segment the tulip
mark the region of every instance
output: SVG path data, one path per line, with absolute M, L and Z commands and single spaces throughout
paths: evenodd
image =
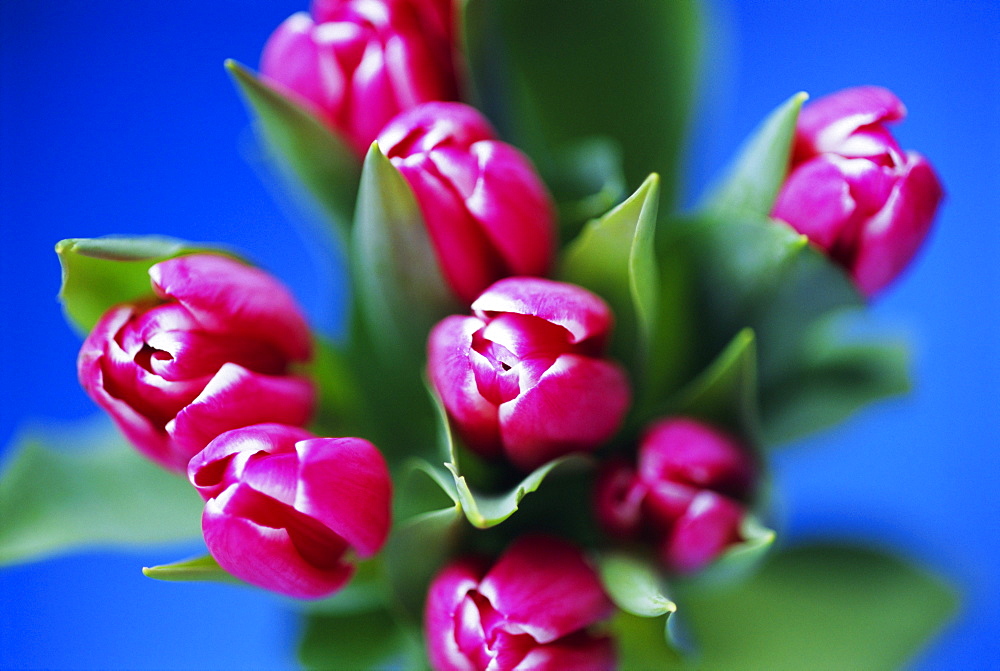
M 457 89 L 453 61 L 453 13 L 450 0 L 314 0 L 311 14 L 304 12 L 296 13 L 282 23 L 266 43 L 261 60 L 261 74 L 283 89 L 346 139 L 358 154 L 363 156 L 386 123 L 399 113 L 427 101 L 457 99 Z
M 385 542 L 390 529 L 391 481 L 386 463 L 375 446 L 360 438 L 317 438 L 303 429 L 277 424 L 262 424 L 235 429 L 220 435 L 188 463 L 188 478 L 206 501 L 202 521 L 205 542 L 213 558 L 224 570 L 246 582 L 296 598 L 316 598 L 328 595 L 342 587 L 355 572 L 348 553 L 364 558 L 376 554 Z
M 414 192 L 436 252 L 438 264 L 452 291 L 466 305 L 496 280 L 513 275 L 545 275 L 550 267 L 555 245 L 555 211 L 549 195 L 528 158 L 512 146 L 496 140 L 494 130 L 474 108 L 458 103 L 426 103 L 394 119 L 379 135 L 378 146 L 403 175 Z
M 133 303 L 115 306 L 105 313 L 83 344 L 78 360 L 78 375 L 84 389 L 111 417 L 140 452 L 168 469 L 183 472 L 190 458 L 224 431 L 266 421 L 302 426 L 311 418 L 315 394 L 311 381 L 290 373 L 291 363 L 308 361 L 311 355 L 311 337 L 306 321 L 289 292 L 268 273 L 223 256 L 196 254 L 160 262 L 150 268 L 151 296 Z
M 611 535 L 626 540 L 649 539 L 656 544 L 662 561 L 667 568 L 678 573 L 694 573 L 709 564 L 730 546 L 743 540 L 741 530 L 756 479 L 756 466 L 746 448 L 732 436 L 710 426 L 685 418 L 670 418 L 656 423 L 641 440 L 637 469 L 624 462 L 610 462 L 599 477 L 595 490 L 596 516 L 600 525 Z
M 601 356 L 613 322 L 610 310 L 601 299 L 581 287 L 539 278 L 511 277 L 495 283 L 472 304 L 474 316 L 449 316 L 432 329 L 428 343 L 428 375 L 457 431 L 471 450 L 491 459 L 503 455 L 521 469 L 528 470 L 557 457 L 598 447 L 616 432 L 629 405 L 630 391 L 623 368 Z
M 789 176 L 779 193 L 772 216 L 791 225 L 847 270 L 858 288 L 869 297 L 880 291 L 901 273 L 915 255 L 929 231 L 944 190 L 928 160 L 916 152 L 903 152 L 884 124 L 901 120 L 905 115 L 905 107 L 891 91 L 875 87 L 859 87 L 840 91 L 804 107 L 799 118 Z
M 538 671 L 577 669 L 599 670 L 615 668 L 614 646 L 610 638 L 592 633 L 587 629 L 611 615 L 613 608 L 596 575 L 580 551 L 568 543 L 553 537 L 526 535 L 511 545 L 491 568 L 477 559 L 461 559 L 447 566 L 431 583 L 425 607 L 424 628 L 431 666 L 437 671 L 473 671 L 523 669 Z

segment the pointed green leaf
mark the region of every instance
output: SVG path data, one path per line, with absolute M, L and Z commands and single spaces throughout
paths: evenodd
M 676 195 L 684 142 L 693 112 L 702 29 L 701 6 L 693 0 L 592 2 L 567 4 L 564 0 L 465 0 L 463 31 L 473 93 L 478 105 L 497 126 L 503 136 L 530 154 L 545 174 L 553 151 L 589 137 L 613 137 L 620 142 L 627 184 L 636 185 L 652 171 L 665 177 L 663 201 L 667 206 Z
M 210 554 L 200 557 L 152 567 L 145 567 L 141 570 L 145 576 L 157 580 L 173 582 L 218 582 L 236 584 L 246 584 L 221 568 Z
M 701 208 L 721 214 L 729 212 L 735 212 L 764 217 L 769 215 L 788 169 L 797 118 L 802 105 L 809 96 L 804 93 L 797 93 L 771 113 L 751 135 L 739 152 L 721 180 L 709 189 L 707 195 L 703 197 Z
M 324 213 L 333 224 L 334 232 L 343 240 L 347 240 L 360 172 L 360 161 L 347 144 L 312 114 L 272 86 L 264 82 L 239 63 L 227 59 L 225 66 L 244 97 L 248 107 L 256 121 L 255 126 L 261 142 L 271 157 L 278 159 L 283 170 L 290 170 L 321 207 Z
M 704 590 L 679 598 L 679 614 L 691 625 L 701 653 L 698 668 L 713 669 L 899 669 L 911 659 L 956 611 L 956 594 L 939 578 L 892 555 L 869 549 L 840 545 L 828 544 L 801 547 L 778 553 L 751 580 L 720 590 Z
M 431 465 L 419 462 L 417 467 L 425 471 L 458 506 L 472 525 L 481 529 L 493 527 L 506 520 L 518 510 L 518 506 L 527 494 L 535 492 L 550 472 L 563 464 L 580 466 L 587 463 L 587 458 L 581 455 L 571 455 L 553 460 L 535 469 L 516 485 L 503 493 L 484 493 L 473 488 L 460 468 L 459 449 L 450 427 L 449 419 L 441 401 L 432 389 L 427 389 L 437 411 L 440 449 L 450 459 L 443 464 L 452 477 L 455 486 L 450 485 L 446 475 Z M 473 455 L 465 455 L 463 462 L 469 462 Z
M 500 524 L 516 512 L 521 501 L 527 494 L 536 491 L 548 474 L 557 467 L 574 459 L 574 457 L 563 457 L 551 461 L 537 468 L 513 488 L 503 494 L 488 494 L 474 491 L 469 485 L 466 478 L 459 473 L 458 465 L 451 463 L 444 464 L 454 477 L 459 501 L 467 519 L 477 528 L 486 529 Z
M 631 197 L 599 219 L 591 221 L 579 236 L 567 248 L 562 260 L 561 279 L 580 285 L 595 292 L 607 301 L 616 317 L 616 332 L 612 350 L 615 356 L 628 364 L 636 379 L 644 364 L 645 355 L 649 347 L 658 299 L 658 283 L 653 243 L 659 197 L 659 177 L 653 173 Z
M 388 611 L 379 609 L 366 612 L 346 614 L 336 614 L 311 612 L 304 617 L 304 625 L 298 648 L 298 658 L 304 668 L 309 670 L 348 669 L 360 671 L 371 669 L 401 668 L 400 664 L 410 645 L 407 635 Z
M 96 424 L 82 424 L 65 431 L 26 431 L 9 452 L 0 483 L 0 564 L 19 563 L 86 547 L 112 547 L 119 548 L 194 540 L 201 537 L 200 521 L 203 502 L 185 478 L 164 471 L 136 453 L 107 421 Z
M 134 301 L 153 294 L 147 270 L 160 261 L 189 253 L 212 250 L 176 239 L 159 236 L 108 236 L 99 238 L 65 239 L 56 244 L 55 250 L 59 258 L 62 271 L 62 279 L 59 297 L 68 321 L 83 335 L 89 332 L 107 310 L 116 304 Z
M 606 554 L 600 558 L 599 571 L 605 590 L 618 608 L 633 615 L 646 618 L 668 615 L 676 611 L 676 605 L 666 594 L 666 587 L 657 569 L 648 562 L 634 556 L 620 552 Z
M 438 267 L 435 252 L 415 198 L 404 177 L 373 143 L 364 163 L 355 218 L 352 262 L 356 300 L 378 352 L 386 361 L 393 361 L 396 370 L 408 366 L 417 371 L 423 359 L 427 333 L 432 326 L 443 317 L 458 310 Z
M 689 384 L 673 404 L 674 412 L 697 418 L 728 429 L 747 438 L 754 439 L 758 433 L 757 386 L 755 337 L 752 329 L 745 329 L 736 335 L 726 348 L 705 371 Z

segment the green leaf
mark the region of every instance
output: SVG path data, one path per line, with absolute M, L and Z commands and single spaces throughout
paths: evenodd
M 679 599 L 678 615 L 687 618 L 701 651 L 699 669 L 897 669 L 905 665 L 955 611 L 957 599 L 952 589 L 937 577 L 888 553 L 846 545 L 824 544 L 791 549 L 775 555 L 757 575 L 744 583 L 722 590 L 701 591 Z
M 403 176 L 373 143 L 364 163 L 355 218 L 352 261 L 356 300 L 378 354 L 394 368 L 420 370 L 428 331 L 440 319 L 458 309 L 437 264 L 436 255 L 414 195 Z
M 734 337 L 730 343 L 708 368 L 685 388 L 679 399 L 672 404 L 673 412 L 693 417 L 728 429 L 753 441 L 759 432 L 755 338 L 752 329 L 745 329 Z
M 406 633 L 387 610 L 373 610 L 366 612 L 346 614 L 310 613 L 304 617 L 304 627 L 298 647 L 298 659 L 306 669 L 326 670 L 333 669 L 350 669 L 355 670 L 401 668 L 400 663 L 410 644 Z
M 720 213 L 734 212 L 764 217 L 769 216 L 788 169 L 798 114 L 808 95 L 800 92 L 793 96 L 771 113 L 751 135 L 741 149 L 721 180 L 710 188 L 702 200 L 702 209 Z
M 62 271 L 62 280 L 59 297 L 68 321 L 83 336 L 90 331 L 108 309 L 117 304 L 129 302 L 153 295 L 148 272 L 149 268 L 160 261 L 205 249 L 177 239 L 159 236 L 108 236 L 99 238 L 65 239 L 56 244 L 55 250 L 59 258 Z
M 157 580 L 172 582 L 216 582 L 245 585 L 245 583 L 222 569 L 210 554 L 200 557 L 152 567 L 145 567 L 141 570 L 145 576 Z
M 670 294 L 671 305 L 661 301 L 660 316 L 656 331 L 658 343 L 674 324 L 696 326 L 674 346 L 686 355 L 674 361 L 705 365 L 736 334 L 748 327 L 756 334 L 758 383 L 763 407 L 762 423 L 769 439 L 783 439 L 823 428 L 868 402 L 905 389 L 904 359 L 899 354 L 878 361 L 875 355 L 864 355 L 856 348 L 843 349 L 841 335 L 830 336 L 825 325 L 837 316 L 863 307 L 865 302 L 846 274 L 803 237 L 780 221 L 735 215 L 672 222 L 657 251 L 662 276 L 666 267 L 683 278 L 684 291 Z M 874 345 L 881 353 L 890 354 L 896 345 Z M 783 395 L 782 389 L 795 394 L 802 391 L 802 396 Z M 770 428 L 775 422 L 784 423 L 784 427 Z M 660 383 L 661 394 L 670 390 Z M 801 399 L 803 412 L 795 410 Z
M 621 143 L 624 170 L 628 185 L 638 184 L 652 171 L 664 176 L 663 204 L 668 207 L 677 193 L 680 162 L 695 98 L 702 31 L 701 4 L 692 0 L 657 2 L 642 0 L 572 3 L 561 0 L 466 0 L 463 31 L 474 99 L 505 137 L 533 157 L 544 174 L 554 151 L 589 137 L 613 137 Z
M 535 469 L 516 485 L 504 492 L 495 494 L 478 491 L 469 484 L 469 480 L 460 470 L 459 448 L 451 430 L 447 413 L 438 397 L 432 390 L 427 389 L 437 411 L 440 450 L 447 455 L 449 460 L 443 464 L 452 477 L 454 486 L 449 483 L 448 476 L 429 464 L 418 462 L 417 467 L 427 473 L 458 506 L 472 525 L 481 529 L 491 528 L 505 521 L 518 510 L 519 505 L 526 495 L 536 491 L 549 473 L 564 464 L 568 467 L 574 464 L 578 466 L 588 463 L 587 457 L 579 455 L 571 455 L 553 460 Z
M 599 567 L 600 576 L 606 592 L 618 608 L 633 615 L 645 618 L 652 618 L 671 614 L 676 611 L 676 605 L 666 594 L 666 587 L 657 569 L 645 561 L 637 557 L 620 552 L 607 554 L 600 558 Z
M 105 546 L 119 548 L 188 541 L 201 538 L 200 521 L 203 502 L 185 478 L 164 471 L 136 453 L 108 423 L 103 421 L 98 425 L 79 425 L 63 432 L 27 430 L 10 451 L 0 484 L 0 564 L 21 563 L 80 548 Z
M 628 364 L 634 379 L 639 379 L 650 344 L 658 299 L 658 281 L 653 242 L 659 196 L 659 177 L 653 173 L 631 197 L 599 219 L 591 221 L 576 240 L 566 250 L 562 260 L 561 279 L 578 284 L 598 294 L 607 301 L 616 317 L 616 332 L 612 350 L 615 356 Z
M 546 477 L 553 469 L 571 461 L 579 462 L 580 458 L 570 456 L 553 460 L 537 468 L 514 487 L 502 494 L 489 494 L 474 491 L 469 485 L 466 478 L 459 473 L 458 466 L 454 463 L 446 463 L 445 467 L 451 472 L 454 477 L 459 502 L 469 522 L 477 528 L 486 529 L 500 524 L 516 512 L 521 501 L 527 494 L 536 491 Z
M 845 334 L 840 314 L 835 319 L 819 323 L 807 334 L 801 357 L 792 372 L 768 387 L 761 400 L 764 441 L 769 444 L 789 443 L 814 431 L 837 424 L 865 405 L 884 398 L 906 393 L 911 387 L 909 376 L 909 349 L 904 341 L 860 341 Z
M 302 184 L 320 206 L 343 242 L 348 236 L 360 171 L 360 162 L 344 141 L 307 110 L 233 60 L 226 60 L 225 66 L 241 92 L 256 122 L 255 127 L 262 144 L 273 158 L 277 158 L 285 171 L 290 171 Z
M 617 654 L 618 667 L 624 670 L 645 670 L 668 671 L 687 668 L 683 659 L 677 650 L 668 642 L 670 638 L 663 618 L 649 617 L 640 617 L 620 610 L 611 622 L 611 631 L 615 639 Z M 672 622 L 675 618 L 668 618 L 666 622 Z

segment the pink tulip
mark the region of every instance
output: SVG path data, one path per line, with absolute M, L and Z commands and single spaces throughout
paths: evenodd
M 655 423 L 642 439 L 637 469 L 623 462 L 612 462 L 603 470 L 595 489 L 596 516 L 601 526 L 612 535 L 626 540 L 650 539 L 657 545 L 661 559 L 668 569 L 681 573 L 696 572 L 714 560 L 730 546 L 742 540 L 741 528 L 756 479 L 756 466 L 746 448 L 730 435 L 702 423 L 683 418 L 671 418 Z
M 580 551 L 565 541 L 545 536 L 526 536 L 512 544 L 492 567 L 474 559 L 459 560 L 446 567 L 433 581 L 426 601 L 424 627 L 431 665 L 437 671 L 473 671 L 525 669 L 536 671 L 591 670 L 615 669 L 614 647 L 610 638 L 592 633 L 589 628 L 611 615 L 613 608 L 596 575 Z
M 929 161 L 916 152 L 903 152 L 884 124 L 903 119 L 906 108 L 891 91 L 876 87 L 858 87 L 837 92 L 804 107 L 799 118 L 789 176 L 778 196 L 772 216 L 784 221 L 809 239 L 849 272 L 857 286 L 867 297 L 876 294 L 901 273 L 915 255 L 929 231 L 944 191 Z
M 305 12 L 296 13 L 279 26 L 265 46 L 261 60 L 261 74 L 283 88 L 344 137 L 360 155 L 364 155 L 385 124 L 399 113 L 427 101 L 457 99 L 457 87 L 452 57 L 454 16 L 450 0 L 314 0 L 311 15 Z
M 475 316 L 450 316 L 434 327 L 428 341 L 428 366 L 430 379 L 458 432 L 472 450 L 486 457 L 504 456 L 521 469 L 529 470 L 561 455 L 594 449 L 614 435 L 628 408 L 631 393 L 622 367 L 602 357 L 613 319 L 607 304 L 589 291 L 573 285 L 537 278 L 513 277 L 496 282 L 471 305 Z
M 410 184 L 423 215 L 443 273 L 454 294 L 467 305 L 494 281 L 510 275 L 545 275 L 550 267 L 555 245 L 555 211 L 549 195 L 528 158 L 513 147 L 495 139 L 495 131 L 474 108 L 458 103 L 426 103 L 394 119 L 378 137 L 379 146 Z
M 196 254 L 159 262 L 149 270 L 152 287 L 149 299 L 113 307 L 103 316 L 83 344 L 78 360 L 78 376 L 86 392 L 109 413 L 124 434 L 144 454 L 168 469 L 183 472 L 189 459 L 224 431 L 265 421 L 302 425 L 311 418 L 315 395 L 311 381 L 290 373 L 290 364 L 309 360 L 312 351 L 309 327 L 290 293 L 269 274 L 223 256 Z
M 202 521 L 204 537 L 211 555 L 225 571 L 254 585 L 299 598 L 319 598 L 342 588 L 355 571 L 349 556 L 370 557 L 379 551 L 389 534 L 392 487 L 388 469 L 381 453 L 370 443 L 360 438 L 317 438 L 302 429 L 276 424 L 261 424 L 224 432 L 191 460 L 188 469 L 189 479 L 206 501 Z

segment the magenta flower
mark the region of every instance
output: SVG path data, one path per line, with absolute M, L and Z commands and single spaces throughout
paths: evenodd
M 526 536 L 512 544 L 491 568 L 475 559 L 458 560 L 445 568 L 433 581 L 426 601 L 424 627 L 431 665 L 437 671 L 473 671 L 527 669 L 535 671 L 602 670 L 615 668 L 614 646 L 611 638 L 590 633 L 589 628 L 611 615 L 613 608 L 596 575 L 580 551 L 568 543 L 554 537 Z
M 378 137 L 379 146 L 410 184 L 425 220 L 442 272 L 455 295 L 467 305 L 497 279 L 513 275 L 545 275 L 550 267 L 555 245 L 555 211 L 550 197 L 528 158 L 511 146 L 495 139 L 495 131 L 474 108 L 458 103 L 426 103 L 394 119 Z
M 604 470 L 595 488 L 595 504 L 598 521 L 609 534 L 627 540 L 649 539 L 656 543 L 661 560 L 668 569 L 681 573 L 695 572 L 714 560 L 731 545 L 742 541 L 741 528 L 756 479 L 756 466 L 746 447 L 724 432 L 691 419 L 673 418 L 659 421 L 651 427 L 640 444 L 638 470 L 623 462 L 612 463 Z
M 903 152 L 884 124 L 903 119 L 906 108 L 891 91 L 876 87 L 858 87 L 837 92 L 806 106 L 800 115 L 789 176 L 778 196 L 772 216 L 786 222 L 808 238 L 848 271 L 859 289 L 869 297 L 888 285 L 911 261 L 927 235 L 944 192 L 934 170 L 924 157 L 914 152 Z
M 188 477 L 206 501 L 202 521 L 204 537 L 211 555 L 225 571 L 254 585 L 299 598 L 316 598 L 328 595 L 343 586 L 355 572 L 349 556 L 370 557 L 380 550 L 390 530 L 392 485 L 386 463 L 375 446 L 360 438 L 318 438 L 302 429 L 276 424 L 263 424 L 231 430 L 219 436 L 189 462 Z
M 311 381 L 290 373 L 291 363 L 310 360 L 312 339 L 306 321 L 289 292 L 268 273 L 223 256 L 196 254 L 160 262 L 149 269 L 153 294 L 148 300 L 113 307 L 103 316 L 83 344 L 78 360 L 79 380 L 90 396 L 109 413 L 123 433 L 143 454 L 169 469 L 183 472 L 189 459 L 223 431 L 266 421 L 302 426 L 311 418 L 315 395 Z
M 430 379 L 458 432 L 472 450 L 486 457 L 504 456 L 521 469 L 529 470 L 557 457 L 598 447 L 616 432 L 628 408 L 631 394 L 623 368 L 602 356 L 613 323 L 608 305 L 591 292 L 573 285 L 537 278 L 513 277 L 496 282 L 471 305 L 475 316 L 450 316 L 432 328 L 428 343 L 428 367 Z
M 385 124 L 396 115 L 425 101 L 457 99 L 457 89 L 453 61 L 453 13 L 450 0 L 313 0 L 311 17 L 307 12 L 296 13 L 281 24 L 267 42 L 261 58 L 261 74 L 281 86 L 343 136 L 359 154 L 364 155 Z

